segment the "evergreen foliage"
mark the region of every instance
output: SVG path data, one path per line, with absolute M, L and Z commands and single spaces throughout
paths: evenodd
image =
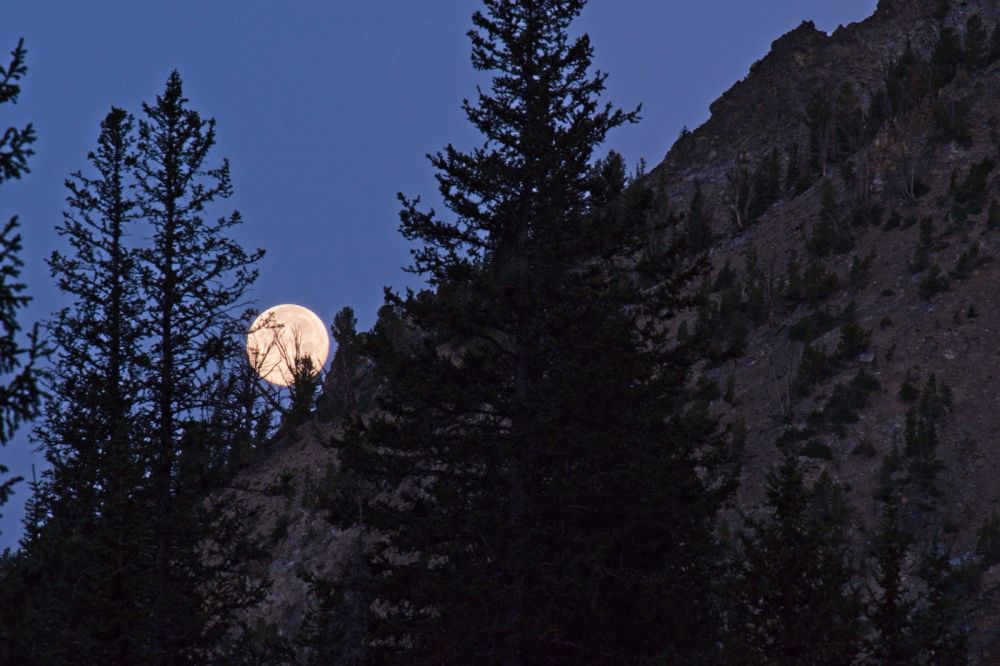
M 952 28 L 946 26 L 941 31 L 930 58 L 929 65 L 931 87 L 935 90 L 939 90 L 953 79 L 964 59 L 964 52 L 961 40 Z
M 373 619 L 371 606 L 376 585 L 367 559 L 370 549 L 369 540 L 360 527 L 348 546 L 346 558 L 342 563 L 335 582 L 313 574 L 306 575 L 313 601 L 303 621 L 297 643 L 307 656 L 309 664 L 317 666 L 360 666 L 369 662 L 369 627 Z
M 971 272 L 982 260 L 980 253 L 980 247 L 978 242 L 973 242 L 966 251 L 962 252 L 959 256 L 955 267 L 950 273 L 951 278 L 959 280 L 964 280 L 968 278 Z
M 964 222 L 968 216 L 980 214 L 985 206 L 988 187 L 988 179 L 995 167 L 995 163 L 990 158 L 985 158 L 981 161 L 970 165 L 969 170 L 962 182 L 952 190 L 953 201 L 951 216 L 955 222 Z
M 977 15 L 972 15 L 966 21 L 965 32 L 963 38 L 963 64 L 966 70 L 971 71 L 978 69 L 988 63 L 989 53 L 989 44 L 990 36 L 988 35 L 981 17 Z
M 935 542 L 922 556 L 918 574 L 924 586 L 924 603 L 913 615 L 913 634 L 918 637 L 917 644 L 921 662 L 946 666 L 961 666 L 968 663 L 968 646 L 965 631 L 959 625 L 961 610 L 954 580 L 955 572 L 950 562 L 950 554 Z
M 842 255 L 853 249 L 853 240 L 848 231 L 844 228 L 837 209 L 836 191 L 832 183 L 828 180 L 823 183 L 821 194 L 821 202 L 820 219 L 814 226 L 811 236 L 807 239 L 806 247 L 812 256 L 816 258 L 823 258 L 835 255 Z
M 822 300 L 828 296 L 835 290 L 839 283 L 837 275 L 828 269 L 822 261 L 814 257 L 809 262 L 803 271 L 797 261 L 793 259 L 789 261 L 785 283 L 785 296 L 787 300 L 794 302 L 803 301 L 812 304 Z
M 846 425 L 856 423 L 859 419 L 859 412 L 867 406 L 870 394 L 880 389 L 880 384 L 875 377 L 863 370 L 859 370 L 849 383 L 837 383 L 822 410 L 812 413 L 809 420 L 810 426 L 817 430 L 828 427 L 841 438 L 846 436 Z
M 864 128 L 864 115 L 853 85 L 845 81 L 835 101 L 834 132 L 836 151 L 837 157 L 842 160 L 855 153 L 862 146 L 865 137 Z
M 856 255 L 852 257 L 849 275 L 849 284 L 854 287 L 860 287 L 864 286 L 870 272 L 873 262 L 877 255 L 873 248 L 863 259 Z
M 935 484 L 936 475 L 945 466 L 937 457 L 938 429 L 952 406 L 951 390 L 947 385 L 939 384 L 933 373 L 927 380 L 920 394 L 919 402 L 907 411 L 904 432 L 906 462 L 910 481 L 924 494 L 936 497 L 937 491 Z
M 39 644 L 40 653 L 32 656 L 47 662 L 67 662 L 77 657 L 94 662 L 117 661 L 137 656 L 146 609 L 142 588 L 150 535 L 147 527 L 141 447 L 136 446 L 144 434 L 136 416 L 139 391 L 143 304 L 138 289 L 136 255 L 126 244 L 136 217 L 136 204 L 129 191 L 128 174 L 135 161 L 133 121 L 122 109 L 112 109 L 103 120 L 97 149 L 88 155 L 95 177 L 76 172 L 66 182 L 69 209 L 58 232 L 69 241 L 69 253 L 54 252 L 48 263 L 61 291 L 71 297 L 74 305 L 58 312 L 48 328 L 57 353 L 48 390 L 45 416 L 35 433 L 50 465 L 36 489 L 22 548 L 47 575 L 27 579 L 52 640 Z
M 766 275 L 758 263 L 758 255 L 755 247 L 751 246 L 745 252 L 745 290 L 746 299 L 742 306 L 745 315 L 749 322 L 757 326 L 769 318 L 772 305 L 771 295 L 774 289 L 774 279 Z
M 935 103 L 933 110 L 933 117 L 939 140 L 947 142 L 953 142 L 967 150 L 972 144 L 971 126 L 968 116 L 970 111 L 968 103 L 963 100 L 943 99 Z
M 921 298 L 928 300 L 937 294 L 947 289 L 948 285 L 947 279 L 939 265 L 935 264 L 930 267 L 927 274 L 918 284 L 918 293 Z
M 217 371 L 243 349 L 233 334 L 243 328 L 235 312 L 256 272 L 252 268 L 260 253 L 249 255 L 224 232 L 240 222 L 237 213 L 214 224 L 203 219 L 208 205 L 230 193 L 228 167 L 208 168 L 204 162 L 214 143 L 214 123 L 187 109 L 176 71 L 154 105 L 146 105 L 136 132 L 130 115 L 114 107 L 103 121 L 97 149 L 87 156 L 94 175 L 74 174 L 66 181 L 68 210 L 58 232 L 67 239 L 69 251 L 54 253 L 49 262 L 53 277 L 72 302 L 48 326 L 57 351 L 44 418 L 35 431 L 51 466 L 34 490 L 21 551 L 4 573 L 5 600 L 18 599 L 20 612 L 12 621 L 17 638 L 8 645 L 13 663 L 205 663 L 236 654 L 241 634 L 264 648 L 263 633 L 242 632 L 235 612 L 262 600 L 267 581 L 249 569 L 262 556 L 261 543 L 249 533 L 255 517 L 235 495 L 212 492 L 232 463 L 236 444 L 254 436 L 255 405 L 232 401 L 236 393 L 220 383 Z
M 930 217 L 920 220 L 920 226 L 919 241 L 915 250 L 914 255 L 910 263 L 910 271 L 916 273 L 924 270 L 928 268 L 930 259 L 930 253 L 933 247 L 934 237 L 934 228 L 933 221 Z
M 840 486 L 824 471 L 810 487 L 795 452 L 786 447 L 780 462 L 767 473 L 766 516 L 749 518 L 733 553 L 732 571 L 725 588 L 729 595 L 723 663 L 756 664 L 967 664 L 966 633 L 959 625 L 959 607 L 955 575 L 946 552 L 935 543 L 921 547 L 905 524 L 905 480 L 900 478 L 901 456 L 895 448 L 883 462 L 878 496 L 880 521 L 870 534 L 866 563 L 854 562 L 847 536 L 848 513 Z M 815 457 L 806 450 L 827 448 L 813 439 L 797 453 L 801 456 Z
M 1000 202 L 997 202 L 994 198 L 990 202 L 987 218 L 987 228 L 992 230 L 1000 227 Z
M 209 464 L 221 477 L 225 478 L 252 461 L 259 459 L 267 453 L 274 429 L 276 412 L 287 413 L 289 409 L 272 401 L 270 393 L 262 388 L 261 380 L 256 370 L 250 363 L 244 345 L 232 345 L 225 360 L 217 363 L 210 377 L 204 418 L 211 432 L 217 437 L 215 451 Z M 308 380 L 315 385 L 315 377 Z
M 852 584 L 853 568 L 845 535 L 847 512 L 840 487 L 824 473 L 813 485 L 807 485 L 798 458 L 786 449 L 779 465 L 767 474 L 766 517 L 747 519 L 747 529 L 740 534 L 727 621 L 727 663 L 756 664 L 850 664 L 861 638 L 859 593 Z
M 821 347 L 815 347 L 810 344 L 806 344 L 803 349 L 794 384 L 795 391 L 801 395 L 808 395 L 815 384 L 824 380 L 832 375 L 835 369 L 833 361 Z
M 757 219 L 782 198 L 783 193 L 782 174 L 782 164 L 780 154 L 776 146 L 759 164 L 753 175 L 751 194 L 749 204 L 749 219 L 752 221 Z
M 353 411 L 358 407 L 358 376 L 363 350 L 363 340 L 356 330 L 357 320 L 352 307 L 345 307 L 335 315 L 331 330 L 332 336 L 336 344 L 336 349 L 328 377 L 329 385 L 322 393 L 317 402 L 317 413 L 321 420 L 330 421 Z
M 41 395 L 38 387 L 39 378 L 35 363 L 44 352 L 38 341 L 37 329 L 33 329 L 25 348 L 17 313 L 29 303 L 30 299 L 24 292 L 27 286 L 20 282 L 22 240 L 17 230 L 19 225 L 16 216 L 10 218 L 0 230 L 0 376 L 4 377 L 0 389 L 0 446 L 4 446 L 10 441 L 20 424 L 36 416 Z M 31 146 L 36 138 L 33 126 L 29 124 L 21 128 L 7 127 L 0 138 L 0 184 L 12 179 L 17 179 L 29 171 L 27 160 L 33 153 Z M 21 39 L 11 53 L 11 58 L 6 67 L 0 66 L 0 106 L 9 103 L 16 103 L 21 90 L 20 81 L 27 72 L 25 60 L 26 50 Z M 20 477 L 5 479 L 0 476 L 0 508 L 4 504 Z M 7 474 L 8 469 L 0 463 L 0 475 Z
M 990 517 L 976 530 L 976 553 L 979 557 L 981 566 L 986 569 L 1000 562 L 1000 518 L 994 509 Z
M 810 160 L 810 169 L 813 174 L 825 177 L 829 166 L 835 159 L 835 149 L 836 128 L 834 120 L 834 113 L 830 99 L 823 91 L 814 91 L 806 108 L 807 125 L 809 136 Z
M 868 348 L 870 341 L 870 333 L 857 322 L 852 320 L 845 323 L 840 329 L 840 336 L 836 351 L 836 357 L 842 361 L 849 361 L 854 359 Z
M 262 599 L 268 583 L 257 571 L 265 543 L 248 529 L 255 518 L 234 495 L 214 492 L 222 480 L 264 447 L 273 420 L 235 338 L 246 321 L 243 302 L 262 252 L 247 252 L 229 236 L 241 222 L 238 212 L 212 221 L 208 210 L 232 193 L 228 164 L 209 165 L 216 127 L 187 106 L 177 72 L 138 123 L 116 107 L 104 119 L 89 173 L 72 173 L 61 234 L 71 249 L 52 255 L 48 266 L 70 303 L 47 326 L 56 351 L 44 418 L 35 431 L 51 467 L 34 486 L 22 551 L 0 555 L 0 663 L 249 664 L 496 663 L 965 664 L 954 569 L 937 543 L 922 554 L 908 522 L 936 493 L 938 432 L 951 408 L 951 392 L 931 374 L 924 387 L 908 372 L 899 396 L 909 403 L 901 451 L 894 445 L 880 469 L 880 515 L 865 570 L 852 563 L 844 492 L 826 471 L 810 477 L 799 458 L 818 468 L 835 456 L 822 431 L 844 436 L 881 384 L 864 369 L 834 386 L 803 429 L 787 428 L 781 462 L 767 473 L 765 514 L 747 517 L 730 553 L 716 519 L 735 486 L 734 460 L 747 435 L 742 424 L 721 432 L 712 402 L 736 403 L 733 374 L 722 388 L 702 370 L 743 353 L 749 329 L 770 316 L 773 278 L 765 278 L 751 246 L 742 277 L 729 263 L 690 297 L 714 237 L 699 184 L 682 221 L 662 215 L 640 169 L 630 176 L 621 155 L 593 159 L 609 131 L 639 116 L 599 102 L 606 77 L 592 73 L 590 40 L 569 34 L 586 0 L 486 0 L 470 34 L 474 66 L 494 78 L 464 110 L 485 141 L 468 153 L 450 146 L 430 157 L 451 221 L 401 195 L 401 231 L 414 244 L 412 272 L 426 278 L 431 290 L 387 294 L 373 331 L 360 334 L 351 308 L 340 311 L 331 326 L 338 348 L 316 418 L 338 426 L 338 465 L 311 500 L 351 537 L 331 579 L 303 570 L 311 595 L 294 655 L 289 641 L 266 624 L 242 625 L 235 617 Z M 1000 28 L 991 39 L 975 15 L 962 36 L 944 27 L 928 61 L 908 47 L 864 112 L 852 82 L 814 94 L 806 110 L 808 146 L 774 149 L 753 167 L 741 153 L 728 176 L 733 214 L 740 228 L 821 176 L 821 217 L 807 241 L 809 263 L 789 262 L 783 296 L 815 308 L 840 282 L 822 260 L 853 250 L 828 169 L 854 173 L 851 159 L 884 125 L 930 98 L 940 135 L 963 144 L 970 135 L 966 104 L 941 91 L 963 69 L 973 72 L 1000 58 Z M 19 280 L 21 241 L 14 218 L 0 232 L 0 375 L 0 446 L 37 410 L 36 337 L 22 350 L 16 313 L 28 302 Z M 853 301 L 842 311 L 815 309 L 789 328 L 789 339 L 805 342 L 793 389 L 805 396 L 870 347 Z M 954 221 L 983 212 L 994 162 L 985 158 L 952 186 Z M 302 424 L 312 412 L 319 381 L 308 357 L 297 358 L 286 424 Z M 0 183 L 25 172 L 34 132 L 10 127 L 0 142 Z M 930 263 L 935 228 L 926 218 L 911 268 L 929 271 L 917 288 L 925 299 L 948 286 L 944 271 Z M 995 512 L 977 532 L 976 551 L 984 567 L 1000 562 L 1000 523 Z M 20 43 L 7 70 L 0 67 L 0 104 L 17 99 L 25 51 Z M 961 254 L 950 277 L 965 280 L 980 258 L 977 243 Z M 881 225 L 881 208 L 854 208 L 853 226 Z M 876 255 L 851 262 L 850 284 L 859 287 Z M 264 494 L 294 496 L 289 472 Z M 838 345 L 831 353 L 814 343 L 840 325 Z M 988 227 L 1000 226 L 1000 203 L 990 201 Z M 285 538 L 290 520 L 282 515 L 270 536 Z M 909 187 L 913 199 L 929 190 L 913 174 Z M 14 480 L 0 481 L 0 505 Z M 854 452 L 876 455 L 868 441 Z
M 971 127 L 967 116 L 969 109 L 967 101 L 938 95 L 962 68 L 968 72 L 980 71 L 1000 58 L 1000 32 L 995 28 L 989 39 L 981 17 L 974 15 L 967 18 L 964 32 L 961 36 L 951 27 L 942 28 L 930 55 L 925 59 L 918 56 L 909 43 L 901 56 L 888 68 L 883 90 L 878 90 L 871 96 L 865 119 L 865 141 L 871 141 L 885 122 L 903 116 L 915 108 L 929 96 L 937 97 L 933 104 L 933 115 L 940 140 L 955 142 L 966 149 L 971 141 Z M 942 9 L 936 13 L 941 16 L 947 15 L 948 0 L 941 0 Z
M 880 488 L 884 498 L 879 523 L 874 533 L 869 559 L 872 573 L 866 601 L 865 615 L 871 630 L 866 639 L 866 650 L 868 657 L 873 663 L 888 664 L 914 663 L 917 637 L 913 635 L 912 615 L 916 602 L 906 582 L 908 572 L 907 557 L 912 546 L 912 536 L 903 528 L 900 504 L 901 495 L 888 476 Z
M 785 189 L 793 192 L 796 196 L 803 193 L 811 186 L 810 173 L 809 169 L 803 168 L 801 155 L 798 142 L 794 142 L 788 150 L 787 165 L 785 176 Z
M 647 243 L 652 197 L 638 180 L 627 178 L 619 157 L 589 165 L 594 150 L 609 130 L 637 116 L 597 103 L 605 77 L 588 73 L 592 50 L 586 37 L 570 39 L 566 31 L 583 6 L 582 0 L 488 0 L 471 33 L 474 67 L 493 74 L 492 86 L 464 109 L 485 143 L 469 154 L 450 147 L 432 157 L 441 192 L 456 221 L 444 221 L 403 197 L 402 232 L 416 242 L 413 270 L 425 276 L 437 292 L 387 294 L 387 308 L 366 346 L 381 385 L 377 414 L 349 419 L 338 449 L 345 468 L 357 475 L 357 492 L 339 494 L 354 509 L 332 514 L 342 524 L 370 527 L 380 535 L 369 557 L 380 612 L 372 614 L 367 646 L 369 659 L 382 663 L 524 663 L 541 661 L 702 662 L 715 646 L 712 590 L 718 556 L 713 518 L 730 484 L 715 482 L 721 449 L 712 419 L 697 404 L 683 411 L 690 358 L 686 350 L 670 351 L 662 322 L 692 302 L 678 294 L 694 275 L 671 251 Z M 363 522 L 358 518 L 357 497 L 362 498 Z
M 710 223 L 704 210 L 704 199 L 700 184 L 698 184 L 692 197 L 685 220 L 685 237 L 689 250 L 694 253 L 700 253 L 705 251 L 711 246 L 713 235 Z
M 826 310 L 821 308 L 804 316 L 789 328 L 789 339 L 810 343 L 821 337 L 836 327 L 838 318 Z
M 199 423 L 199 416 L 213 385 L 206 373 L 213 363 L 225 361 L 234 335 L 242 335 L 246 317 L 240 310 L 245 292 L 257 275 L 254 266 L 263 252 L 248 253 L 226 234 L 243 221 L 237 212 L 213 221 L 205 219 L 207 206 L 232 194 L 228 162 L 212 168 L 206 161 L 215 141 L 215 122 L 188 108 L 179 74 L 175 71 L 153 104 L 143 104 L 143 117 L 138 124 L 136 172 L 137 210 L 150 228 L 151 242 L 138 253 L 140 282 L 151 311 L 144 324 L 153 337 L 143 360 L 144 391 L 149 397 L 149 475 L 154 511 L 150 517 L 155 552 L 151 565 L 154 578 L 153 613 L 157 620 L 151 628 L 150 661 L 177 660 L 180 654 L 192 659 L 224 638 L 232 627 L 232 611 L 262 599 L 263 588 L 259 578 L 246 576 L 239 568 L 255 556 L 253 541 L 247 532 L 246 516 L 235 515 L 231 501 L 205 502 L 203 495 L 211 486 L 221 437 Z M 208 553 L 201 552 L 207 542 L 214 546 Z

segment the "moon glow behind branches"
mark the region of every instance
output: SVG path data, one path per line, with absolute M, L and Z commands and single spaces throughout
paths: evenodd
M 250 363 L 261 378 L 273 384 L 286 387 L 293 384 L 296 358 L 311 358 L 314 375 L 320 371 L 329 354 L 330 342 L 325 326 L 316 314 L 304 307 L 291 304 L 281 304 L 266 310 L 254 322 L 248 334 L 247 352 Z

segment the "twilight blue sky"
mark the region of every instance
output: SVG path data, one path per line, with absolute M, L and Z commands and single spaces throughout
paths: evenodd
M 180 70 L 191 107 L 218 121 L 215 160 L 230 158 L 235 192 L 215 213 L 239 209 L 247 222 L 237 235 L 246 246 L 267 249 L 252 296 L 261 309 L 286 301 L 306 305 L 328 323 L 343 305 L 354 306 L 362 329 L 371 325 L 385 286 L 416 286 L 415 278 L 400 271 L 410 256 L 397 231 L 397 191 L 435 202 L 433 173 L 423 156 L 450 143 L 469 148 L 476 140 L 459 107 L 483 79 L 470 68 L 467 31 L 478 0 L 212 0 L 4 0 L 0 13 L 0 52 L 8 52 L 22 35 L 27 42 L 29 71 L 19 105 L 2 107 L 0 127 L 33 121 L 39 136 L 26 178 L 0 187 L 0 221 L 18 213 L 25 239 L 25 279 L 34 300 L 23 321 L 39 321 L 63 305 L 43 261 L 61 243 L 54 230 L 64 210 L 64 177 L 86 167 L 85 154 L 94 147 L 101 119 L 113 104 L 138 114 L 141 101 L 153 101 L 173 68 Z M 642 123 L 615 131 L 607 143 L 633 163 L 644 157 L 651 168 L 660 161 L 684 124 L 694 129 L 707 118 L 709 104 L 766 54 L 772 41 L 808 18 L 827 31 L 871 15 L 877 0 L 592 0 L 576 27 L 591 34 L 597 67 L 610 74 L 606 99 L 628 108 L 643 103 Z M 43 463 L 23 429 L 11 445 L 0 449 L 0 462 L 27 477 Z M 0 548 L 15 545 L 28 489 L 23 482 L 10 502 L 0 509 Z

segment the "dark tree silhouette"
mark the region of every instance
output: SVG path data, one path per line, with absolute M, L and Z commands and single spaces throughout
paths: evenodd
M 22 240 L 18 231 L 18 221 L 15 215 L 0 230 L 0 375 L 3 379 L 0 385 L 0 446 L 8 444 L 21 423 L 36 416 L 40 397 L 38 374 L 35 363 L 43 353 L 37 334 L 37 329 L 32 329 L 25 348 L 18 313 L 31 300 L 24 292 L 26 288 L 20 281 Z M 32 124 L 22 127 L 7 127 L 0 138 L 0 184 L 11 179 L 17 179 L 29 171 L 27 160 L 33 153 L 31 147 L 36 137 Z M 16 102 L 21 91 L 19 82 L 28 71 L 25 62 L 26 50 L 21 39 L 11 54 L 11 59 L 6 67 L 0 66 L 0 105 Z M 6 479 L 0 478 L 0 507 L 5 503 L 20 477 Z M 9 470 L 0 463 L 0 474 L 6 474 Z
M 592 52 L 588 37 L 569 38 L 569 26 L 584 6 L 583 0 L 487 0 L 471 31 L 473 66 L 493 74 L 492 87 L 464 106 L 469 119 L 485 138 L 481 147 L 467 153 L 450 146 L 431 158 L 452 222 L 402 196 L 402 235 L 416 242 L 412 270 L 426 277 L 436 292 L 387 294 L 387 304 L 367 345 L 381 391 L 374 412 L 349 419 L 339 452 L 358 493 L 341 493 L 343 508 L 333 516 L 342 524 L 357 525 L 360 496 L 365 526 L 376 534 L 370 561 L 378 604 L 368 639 L 369 658 L 381 663 L 522 663 L 550 660 L 628 663 L 644 657 L 691 663 L 714 647 L 711 584 L 715 554 L 712 523 L 727 484 L 715 485 L 717 442 L 712 420 L 682 412 L 690 354 L 670 349 L 663 322 L 691 302 L 679 295 L 695 271 L 679 265 L 686 253 L 649 240 L 668 236 L 652 216 L 652 197 L 639 178 L 627 178 L 620 156 L 593 164 L 594 151 L 611 129 L 638 117 L 599 102 L 605 76 L 589 72 Z
M 813 486 L 806 485 L 796 453 L 785 450 L 781 464 L 770 471 L 767 478 L 767 517 L 748 520 L 748 529 L 740 535 L 740 547 L 735 554 L 736 570 L 728 621 L 730 662 L 745 664 L 851 664 L 861 642 L 860 597 L 852 585 L 853 570 L 845 534 L 846 508 L 839 488 L 825 473 Z
M 138 289 L 135 251 L 128 247 L 127 238 L 135 224 L 136 204 L 129 194 L 129 173 L 134 164 L 133 120 L 124 110 L 112 109 L 102 122 L 97 149 L 88 155 L 95 177 L 76 172 L 66 181 L 68 210 L 58 230 L 72 250 L 53 253 L 48 263 L 61 291 L 72 299 L 72 305 L 57 312 L 47 329 L 56 352 L 49 383 L 44 420 L 35 428 L 35 438 L 43 447 L 49 465 L 35 491 L 22 545 L 23 554 L 34 561 L 41 575 L 27 577 L 31 592 L 49 638 L 32 646 L 46 663 L 82 659 L 99 663 L 123 663 L 139 657 L 137 629 L 146 610 L 139 584 L 148 554 L 143 503 L 143 463 L 136 443 L 142 435 L 136 420 L 142 335 L 140 323 L 143 305 Z
M 206 503 L 204 496 L 217 472 L 212 463 L 226 459 L 219 451 L 228 438 L 201 420 L 202 411 L 210 409 L 214 384 L 210 368 L 229 357 L 235 337 L 243 332 L 245 291 L 258 275 L 254 267 L 263 251 L 248 253 L 226 234 L 242 222 L 238 212 L 210 221 L 205 207 L 232 194 L 228 162 L 212 168 L 206 161 L 215 141 L 215 122 L 188 108 L 179 73 L 170 74 L 164 91 L 153 104 L 144 104 L 138 131 L 136 172 L 138 211 L 150 227 L 151 243 L 139 252 L 140 282 L 149 307 L 144 325 L 152 332 L 144 370 L 144 390 L 149 397 L 149 476 L 153 495 L 152 516 L 155 550 L 152 563 L 154 623 L 149 627 L 151 664 L 198 660 L 230 632 L 234 610 L 255 603 L 263 594 L 262 581 L 240 569 L 259 554 L 249 536 L 249 516 L 237 514 L 225 496 Z

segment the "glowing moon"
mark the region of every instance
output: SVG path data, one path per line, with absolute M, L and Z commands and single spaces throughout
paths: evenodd
M 268 309 L 256 319 L 248 334 L 247 352 L 250 363 L 261 378 L 273 384 L 287 387 L 294 383 L 295 358 L 311 357 L 314 374 L 320 371 L 329 353 L 330 341 L 324 325 L 316 314 L 304 307 L 292 304 L 281 304 Z

